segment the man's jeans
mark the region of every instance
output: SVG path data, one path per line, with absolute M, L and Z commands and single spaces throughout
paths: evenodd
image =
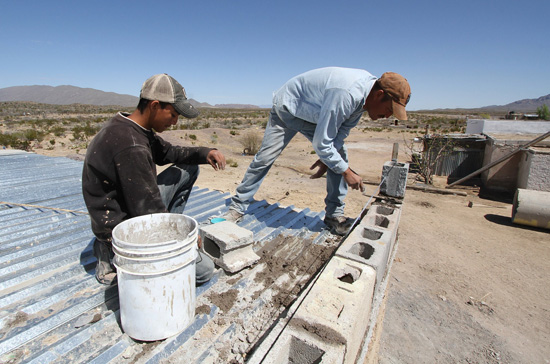
M 199 174 L 199 167 L 196 165 L 187 165 L 181 164 L 179 165 L 173 165 L 162 172 L 157 177 L 157 182 L 162 199 L 169 212 L 179 214 L 183 213 L 186 204 L 194 184 Z M 210 258 L 199 252 L 196 261 L 196 284 L 199 285 L 204 283 L 211 279 L 214 269 L 214 264 Z
M 272 108 L 260 150 L 255 156 L 236 191 L 231 203 L 230 208 L 242 213 L 246 211 L 251 201 L 274 162 L 292 139 L 299 132 L 312 142 L 316 125 L 295 117 L 285 109 L 278 109 Z M 345 204 L 344 200 L 347 194 L 347 185 L 342 175 L 327 169 L 327 194 L 325 200 L 325 206 L 326 216 L 343 216 Z M 347 150 L 344 145 L 339 152 L 343 159 L 348 163 Z

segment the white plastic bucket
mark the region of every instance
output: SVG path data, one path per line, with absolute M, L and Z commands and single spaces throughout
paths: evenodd
M 114 263 L 117 269 L 121 321 L 123 330 L 134 339 L 142 341 L 154 341 L 164 339 L 180 332 L 192 323 L 195 315 L 195 262 L 197 255 L 197 222 L 189 216 L 168 213 L 146 215 L 124 221 L 113 229 L 113 249 L 115 253 Z M 147 243 L 150 238 L 151 244 Z
M 113 240 L 116 240 L 117 247 L 125 250 L 139 252 L 162 252 L 171 247 L 176 247 L 186 245 L 192 241 L 196 242 L 198 231 L 198 225 L 195 219 L 185 215 L 166 213 L 160 213 L 158 214 L 144 215 L 127 220 L 117 225 L 113 231 Z

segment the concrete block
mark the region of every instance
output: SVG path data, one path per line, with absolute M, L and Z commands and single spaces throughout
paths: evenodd
M 392 245 L 392 231 L 379 229 L 372 226 L 368 226 L 358 225 L 342 244 L 336 252 L 337 256 L 370 266 L 376 271 L 376 281 L 377 287 L 383 279 L 386 271 L 387 264 L 390 254 L 390 249 Z
M 214 263 L 226 271 L 232 273 L 237 272 L 257 262 L 261 258 L 252 250 L 253 238 L 253 232 L 239 226 L 232 222 L 225 221 L 218 223 L 204 226 L 199 229 L 199 235 L 202 241 L 202 251 L 212 259 Z
M 289 326 L 297 330 L 308 332 L 309 337 L 338 346 L 343 345 L 346 349 L 343 363 L 355 363 L 356 358 L 368 327 L 376 277 L 376 273 L 370 266 L 338 257 L 333 257 L 319 277 L 316 283 L 306 297 L 290 322 Z
M 400 207 L 390 207 L 382 205 L 373 205 L 368 211 L 364 218 L 361 220 L 360 224 L 364 226 L 373 226 L 378 228 L 382 228 L 388 230 L 397 230 L 399 222 L 400 216 Z
M 383 169 L 382 173 L 383 181 L 380 188 L 380 192 L 385 195 L 398 198 L 403 198 L 405 194 L 409 165 L 408 163 L 399 163 L 395 161 L 389 161 L 384 163 Z
M 215 241 L 222 252 L 233 250 L 253 243 L 253 234 L 250 230 L 243 228 L 232 222 L 227 221 L 223 221 L 218 223 L 208 225 L 200 227 L 200 233 L 202 238 L 207 238 Z
M 255 355 L 248 359 L 248 364 L 280 364 L 297 363 L 306 364 L 318 363 L 337 364 L 344 363 L 344 358 L 346 350 L 345 345 L 341 344 L 337 345 L 320 339 L 306 330 L 291 327 L 287 327 L 270 350 L 267 356 Z
M 376 281 L 377 287 L 385 276 L 389 259 L 397 238 L 397 233 L 401 212 L 400 205 L 393 206 L 387 205 L 372 205 L 358 226 L 351 232 L 336 252 L 336 255 L 342 257 L 370 266 L 375 269 L 377 278 Z

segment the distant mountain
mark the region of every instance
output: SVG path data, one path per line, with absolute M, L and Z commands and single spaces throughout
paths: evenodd
M 139 98 L 135 96 L 102 91 L 90 88 L 82 88 L 68 85 L 58 86 L 49 86 L 35 85 L 33 86 L 17 86 L 4 88 L 0 88 L 0 102 L 7 101 L 25 101 L 49 104 L 63 105 L 76 104 L 84 104 L 105 106 L 108 105 L 128 107 L 137 106 Z M 218 104 L 214 106 L 191 99 L 189 100 L 195 107 L 204 108 L 258 108 L 257 106 L 245 104 Z
M 218 108 L 235 108 L 248 109 L 259 108 L 259 106 L 247 104 L 216 104 L 215 107 Z
M 136 106 L 139 100 L 137 96 L 125 95 L 88 88 L 83 88 L 66 85 L 56 87 L 35 85 L 36 86 L 17 86 L 0 89 L 0 101 L 26 101 L 50 104 L 65 105 L 79 103 L 77 104 L 106 105 L 114 105 L 127 107 Z
M 536 99 L 525 99 L 517 101 L 504 105 L 494 105 L 476 108 L 435 109 L 433 110 L 415 110 L 420 112 L 425 111 L 443 111 L 447 112 L 451 111 L 460 112 L 485 112 L 506 113 L 510 112 L 521 113 L 529 113 L 536 114 L 537 109 L 545 104 L 550 108 L 550 93 L 549 95 L 543 96 Z
M 536 113 L 537 108 L 541 107 L 545 104 L 550 107 L 550 93 L 549 95 L 543 96 L 536 99 L 525 99 L 517 101 L 504 105 L 497 105 L 487 106 L 480 109 L 484 110 L 503 111 L 507 112 L 512 111 L 522 113 L 530 113 L 528 112 Z

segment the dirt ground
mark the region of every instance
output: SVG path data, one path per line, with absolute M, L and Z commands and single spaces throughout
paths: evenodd
M 392 267 L 379 353 L 379 362 L 384 364 L 395 363 L 550 363 L 550 252 L 550 231 L 511 224 L 512 203 L 479 198 L 477 188 L 466 187 L 467 196 L 444 195 L 407 189 L 398 232 L 398 250 Z M 309 141 L 298 135 L 276 162 L 255 198 L 299 209 L 309 208 L 315 212 L 324 209 L 325 179 L 311 180 L 309 167 L 317 160 Z M 400 143 L 399 162 L 409 161 L 404 141 L 410 142 L 414 135 L 398 131 L 382 132 L 353 130 L 347 141 L 351 167 L 367 181 L 365 194 L 353 190 L 348 194 L 346 214 L 355 218 L 378 186 L 384 161 L 391 160 L 393 143 Z M 189 131 L 168 131 L 161 135 L 173 144 L 214 146 L 221 150 L 233 166 L 217 172 L 208 166 L 202 167 L 197 186 L 233 193 L 253 156 L 243 156 L 239 135 L 231 135 L 228 129 L 193 130 L 196 142 L 188 137 Z M 74 150 L 64 151 L 57 149 L 52 151 L 38 150 L 41 154 L 54 155 L 75 154 Z M 409 183 L 413 182 L 413 175 L 409 175 Z M 441 187 L 445 180 L 438 179 Z M 80 157 L 86 151 L 79 150 Z

